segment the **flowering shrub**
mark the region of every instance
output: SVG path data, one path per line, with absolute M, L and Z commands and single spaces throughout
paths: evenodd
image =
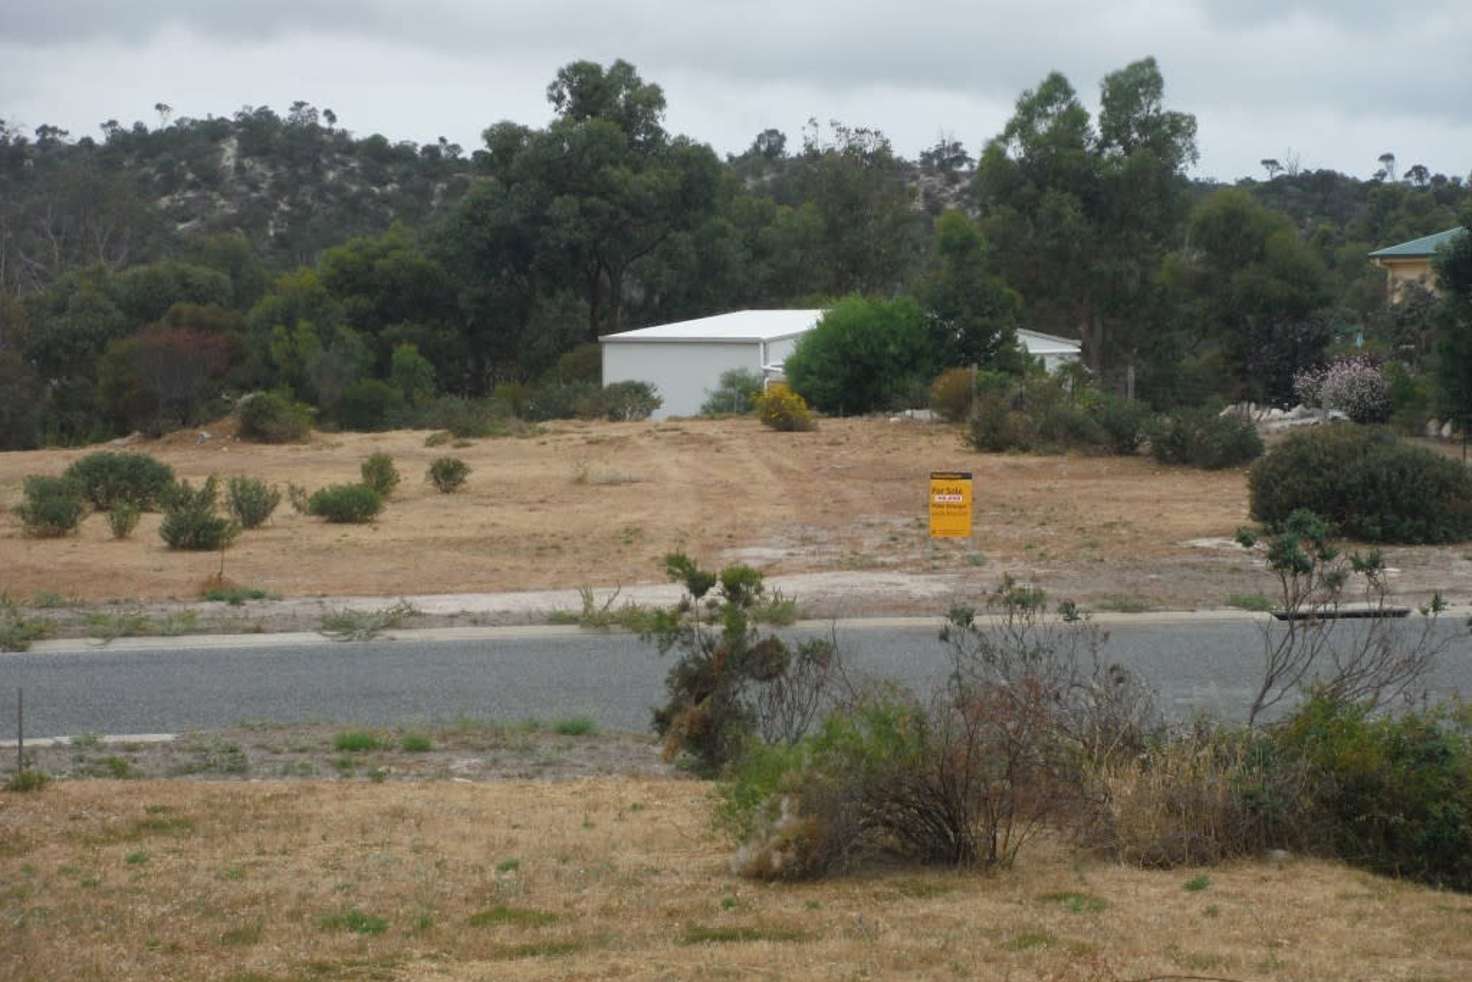
M 774 385 L 755 399 L 758 416 L 764 425 L 780 431 L 806 431 L 814 429 L 816 424 L 804 399 L 784 385 Z
M 1390 384 L 1380 366 L 1368 357 L 1351 356 L 1337 360 L 1324 368 L 1307 370 L 1298 374 L 1294 382 L 1295 393 L 1305 405 L 1340 411 L 1357 423 L 1383 423 L 1389 419 L 1392 408 Z

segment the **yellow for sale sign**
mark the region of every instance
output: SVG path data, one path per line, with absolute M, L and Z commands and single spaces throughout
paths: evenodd
M 929 503 L 930 531 L 931 537 L 954 537 L 969 538 L 972 534 L 972 474 L 968 472 L 931 472 L 930 477 Z

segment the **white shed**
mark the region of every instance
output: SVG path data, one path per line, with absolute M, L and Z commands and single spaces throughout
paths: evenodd
M 1018 339 L 1028 354 L 1042 359 L 1044 367 L 1050 373 L 1055 371 L 1063 365 L 1079 361 L 1081 354 L 1080 342 L 1026 329 L 1018 329 Z
M 695 415 L 719 383 L 720 376 L 730 369 L 745 369 L 769 379 L 782 377 L 784 363 L 800 336 L 814 328 L 824 313 L 822 309 L 741 310 L 704 318 L 638 329 L 601 337 L 603 384 L 625 381 L 641 381 L 653 385 L 664 402 L 654 418 Z M 1018 330 L 1018 338 L 1029 354 L 1040 357 L 1049 372 L 1080 358 L 1080 345 L 1076 341 L 1028 330 Z
M 601 337 L 603 384 L 633 380 L 653 384 L 664 402 L 654 418 L 695 415 L 719 383 L 719 377 L 730 369 L 743 369 L 769 377 L 780 375 L 785 358 L 791 353 L 798 337 L 815 327 L 823 310 L 779 310 L 746 310 L 629 331 Z

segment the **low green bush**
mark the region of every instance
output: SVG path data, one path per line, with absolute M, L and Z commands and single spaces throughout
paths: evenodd
M 86 455 L 68 467 L 63 476 L 73 481 L 96 509 L 106 512 L 119 502 L 129 501 L 143 511 L 153 508 L 175 479 L 173 469 L 145 454 L 128 452 L 101 451 Z
M 1140 402 L 1107 395 L 1099 401 L 1094 410 L 1094 418 L 1102 431 L 1107 449 L 1117 455 L 1134 455 L 1146 440 L 1151 416 L 1149 410 Z
M 732 369 L 720 374 L 718 388 L 709 394 L 700 411 L 702 415 L 743 415 L 751 413 L 754 409 L 756 398 L 761 394 L 763 386 L 762 376 L 758 372 L 742 369 Z
M 269 443 L 285 443 L 306 441 L 310 434 L 312 409 L 277 392 L 259 392 L 246 397 L 239 405 L 238 411 L 240 436 L 246 440 Z
M 1162 463 L 1191 466 L 1206 469 L 1220 469 L 1248 464 L 1263 454 L 1264 445 L 1252 422 L 1234 413 L 1219 414 L 1207 408 L 1178 410 L 1158 417 L 1150 428 L 1149 437 L 1152 455 Z
M 377 492 L 383 498 L 388 498 L 400 482 L 401 477 L 389 454 L 378 452 L 371 455 L 361 464 L 360 471 L 363 484 Z
M 215 513 L 218 496 L 218 480 L 211 475 L 197 490 L 186 481 L 181 482 L 172 489 L 168 496 L 159 534 L 170 549 L 189 551 L 210 551 L 226 548 L 240 532 L 240 525 Z
M 226 497 L 229 512 L 243 529 L 256 529 L 267 521 L 283 499 L 279 488 L 267 485 L 259 479 L 247 477 L 235 477 L 228 480 Z
M 648 383 L 636 381 L 623 381 L 606 385 L 600 394 L 601 416 L 609 421 L 633 421 L 646 419 L 664 403 L 656 389 Z
M 139 522 L 141 515 L 141 510 L 137 505 L 129 501 L 121 501 L 116 504 L 106 513 L 109 527 L 114 539 L 124 539 L 129 538 Z
M 1023 412 L 1013 409 L 1007 396 L 994 392 L 984 392 L 978 396 L 968 426 L 968 439 L 976 450 L 994 453 L 1031 450 L 1037 442 L 1037 435 L 1032 420 Z
M 435 459 L 429 466 L 426 477 L 440 493 L 453 493 L 463 485 L 470 472 L 469 466 L 460 458 L 447 456 Z
M 524 407 L 525 419 L 532 421 L 541 421 L 582 417 L 587 418 L 602 415 L 601 388 L 592 382 L 568 382 L 552 381 L 539 386 L 530 393 Z
M 398 389 L 378 379 L 361 379 L 345 388 L 335 410 L 336 421 L 346 430 L 362 432 L 378 432 L 391 428 L 398 423 L 407 406 L 403 393 Z
M 1299 758 L 1313 770 L 1318 809 L 1335 853 L 1349 862 L 1383 874 L 1407 877 L 1441 887 L 1472 891 L 1472 711 L 1462 706 L 1388 716 L 1370 714 L 1368 708 L 1321 698 L 1310 699 L 1274 733 L 1282 752 Z
M 339 484 L 320 489 L 312 494 L 308 501 L 308 514 L 322 518 L 331 523 L 354 523 L 359 524 L 371 522 L 382 510 L 384 504 L 382 496 L 372 488 L 362 484 Z
M 25 478 L 23 486 L 24 501 L 14 509 L 22 522 L 25 535 L 38 538 L 51 538 L 64 536 L 76 531 L 83 517 L 86 508 L 81 487 L 71 479 L 34 475 Z
M 1363 541 L 1415 544 L 1455 542 L 1472 538 L 1472 474 L 1458 462 L 1401 440 L 1387 430 L 1348 425 L 1329 425 L 1290 434 L 1252 467 L 1248 476 L 1252 518 L 1274 527 L 1299 509 L 1309 509 L 1336 525 L 1343 534 Z

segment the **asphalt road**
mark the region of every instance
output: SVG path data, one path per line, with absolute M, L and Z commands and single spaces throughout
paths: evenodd
M 606 728 L 639 730 L 649 725 L 649 707 L 659 699 L 669 662 L 635 637 L 618 634 L 505 630 L 474 640 L 402 640 L 278 645 L 215 640 L 209 647 L 109 648 L 0 655 L 0 739 L 15 739 L 17 687 L 25 689 L 27 738 L 85 733 L 138 734 L 225 727 L 249 720 L 397 725 L 447 722 L 463 717 L 511 721 L 589 716 Z M 1230 717 L 1243 713 L 1261 669 L 1261 623 L 1250 619 L 1185 622 L 1144 619 L 1110 625 L 1105 657 L 1135 668 L 1156 688 L 1163 711 L 1179 719 L 1199 710 Z M 839 624 L 838 636 L 851 666 L 924 689 L 945 677 L 944 652 L 934 626 Z M 1460 633 L 1427 682 L 1434 695 L 1472 694 L 1472 649 L 1461 617 L 1442 623 L 1446 634 Z

